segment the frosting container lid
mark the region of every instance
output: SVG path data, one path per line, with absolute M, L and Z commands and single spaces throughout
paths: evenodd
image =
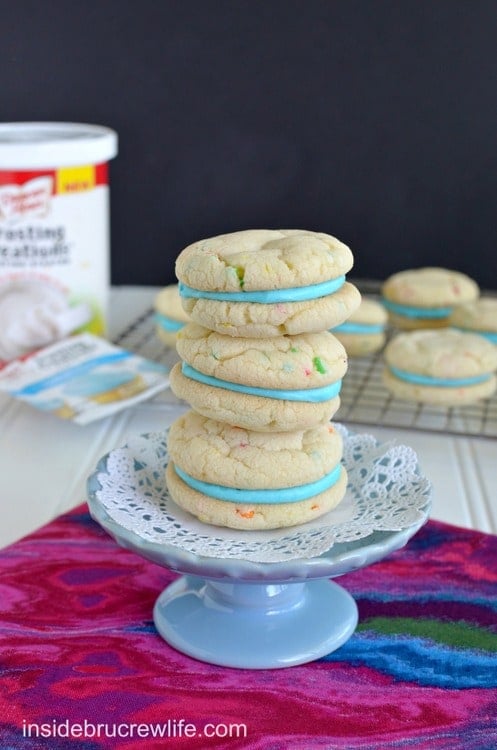
M 0 169 L 11 169 L 15 170 L 45 168 L 49 169 L 61 166 L 73 166 L 106 162 L 117 154 L 118 139 L 115 131 L 107 127 L 90 124 L 66 122 L 10 122 L 0 124 Z

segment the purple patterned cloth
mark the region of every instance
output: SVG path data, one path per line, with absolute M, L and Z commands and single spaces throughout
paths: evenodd
M 156 633 L 151 612 L 158 594 L 177 575 L 119 547 L 89 516 L 84 505 L 0 552 L 0 750 L 96 750 L 102 748 L 206 748 L 262 750 L 338 748 L 380 750 L 398 748 L 496 750 L 497 739 L 497 537 L 430 521 L 403 549 L 370 566 L 342 577 L 340 582 L 357 600 L 360 620 L 357 630 L 346 644 L 327 657 L 305 665 L 276 670 L 240 670 L 207 665 L 176 652 Z

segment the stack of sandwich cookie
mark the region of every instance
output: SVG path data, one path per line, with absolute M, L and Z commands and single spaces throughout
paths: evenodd
M 190 319 L 183 307 L 179 293 L 178 284 L 172 284 L 163 288 L 157 295 L 154 301 L 156 334 L 160 340 L 168 346 L 175 347 L 177 334 Z
M 390 325 L 405 330 L 446 327 L 450 316 L 455 307 L 463 303 L 477 299 L 479 292 L 477 283 L 463 273 L 438 267 L 427 267 L 402 271 L 394 274 L 385 281 L 382 287 L 383 303 L 388 312 Z
M 371 298 L 362 297 L 361 303 L 358 309 L 352 313 L 347 321 L 332 329 L 332 332 L 343 345 L 348 355 L 353 357 L 364 356 L 374 353 L 382 349 L 386 340 L 386 333 L 387 313 L 383 305 Z
M 404 332 L 399 334 L 389 342 L 384 353 L 386 366 L 383 375 L 384 383 L 391 393 L 400 399 L 449 406 L 456 406 L 472 403 L 489 397 L 496 391 L 497 349 L 491 342 L 480 336 L 451 329 Z
M 290 230 L 249 230 L 198 242 L 186 248 L 177 258 L 176 271 L 185 309 L 193 321 L 178 332 L 177 347 L 181 360 L 170 373 L 172 392 L 192 405 L 192 411 L 172 424 L 168 441 L 171 460 L 165 477 L 173 501 L 205 522 L 240 529 L 282 528 L 315 519 L 337 505 L 346 493 L 347 475 L 341 464 L 342 441 L 329 422 L 339 407 L 341 381 L 347 370 L 346 350 L 326 328 L 344 321 L 360 302 L 360 293 L 343 278 L 353 262 L 350 249 L 327 234 Z

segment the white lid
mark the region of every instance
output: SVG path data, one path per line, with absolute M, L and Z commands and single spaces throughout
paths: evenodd
M 24 170 L 77 166 L 103 163 L 117 154 L 117 133 L 112 129 L 98 125 L 64 122 L 12 122 L 10 123 L 0 123 L 0 169 Z

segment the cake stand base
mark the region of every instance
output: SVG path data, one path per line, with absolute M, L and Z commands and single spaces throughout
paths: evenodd
M 288 667 L 312 661 L 337 649 L 354 633 L 358 619 L 357 605 L 351 595 L 336 583 L 321 579 L 302 582 L 269 584 L 208 580 L 195 576 L 183 576 L 167 587 L 157 600 L 154 609 L 154 623 L 163 639 L 179 651 L 199 660 L 218 665 L 239 668 L 259 669 Z

